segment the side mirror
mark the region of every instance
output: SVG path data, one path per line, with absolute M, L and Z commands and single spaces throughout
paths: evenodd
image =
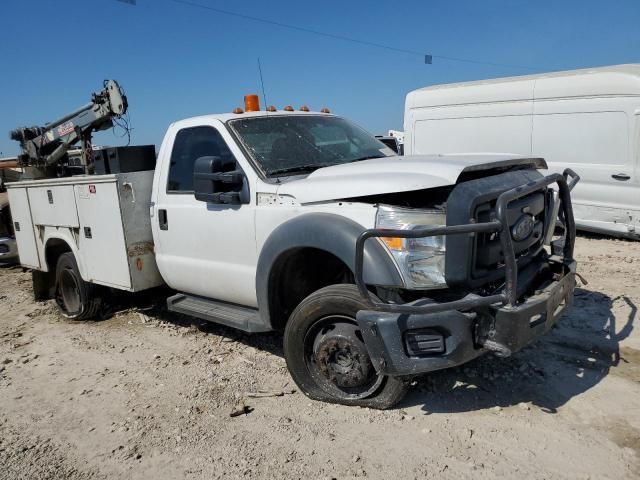
M 194 195 L 197 200 L 213 203 L 222 204 L 243 204 L 242 194 L 245 177 L 244 173 L 240 170 L 236 169 L 236 161 L 226 162 L 221 158 L 216 156 L 206 156 L 196 159 L 194 166 Z
M 403 145 L 400 145 L 396 137 L 388 136 L 376 135 L 376 139 L 377 139 L 395 152 L 399 155 L 403 155 Z

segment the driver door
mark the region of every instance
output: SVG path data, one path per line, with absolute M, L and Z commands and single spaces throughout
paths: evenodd
M 237 160 L 242 154 L 222 126 L 200 125 L 177 128 L 171 150 L 163 149 L 163 158 L 159 158 L 161 173 L 155 186 L 156 200 L 152 217 L 158 267 L 168 286 L 182 292 L 248 306 L 257 306 L 255 290 L 255 275 L 257 260 L 254 217 L 255 201 L 247 192 L 249 203 L 238 205 L 217 204 L 195 200 L 193 184 L 193 174 L 195 159 L 205 156 L 217 156 L 226 161 L 238 163 L 238 168 L 247 173 L 247 185 L 252 185 L 250 168 Z

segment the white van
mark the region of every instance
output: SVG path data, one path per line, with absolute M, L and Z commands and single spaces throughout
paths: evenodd
M 620 65 L 607 67 L 434 86 L 412 91 L 407 95 L 405 109 L 405 155 L 440 153 L 479 152 L 507 152 L 546 158 L 550 170 L 560 172 L 569 166 L 583 178 L 572 193 L 577 228 L 624 236 L 640 238 L 640 65 Z

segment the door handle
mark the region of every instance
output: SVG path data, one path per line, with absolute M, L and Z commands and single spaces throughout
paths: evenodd
M 158 218 L 159 226 L 160 230 L 168 230 L 168 221 L 167 210 L 165 209 L 159 209 L 158 212 Z
M 617 180 L 624 181 L 629 180 L 631 177 L 628 175 L 624 173 L 617 173 L 619 174 L 615 174 L 611 175 L 611 177 Z

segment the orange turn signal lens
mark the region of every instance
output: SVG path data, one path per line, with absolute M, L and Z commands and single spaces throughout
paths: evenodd
M 393 250 L 401 250 L 402 248 L 402 238 L 398 237 L 380 237 L 383 242 L 387 245 L 387 247 Z

